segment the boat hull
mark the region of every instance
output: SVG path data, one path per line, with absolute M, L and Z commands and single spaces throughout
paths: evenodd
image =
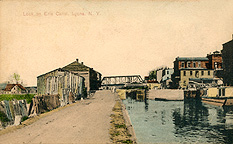
M 232 97 L 230 98 L 218 98 L 204 97 L 206 98 L 202 98 L 202 102 L 213 105 L 218 106 L 224 107 L 225 106 L 233 106 L 233 98 Z

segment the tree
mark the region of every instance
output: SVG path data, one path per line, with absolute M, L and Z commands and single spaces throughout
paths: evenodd
M 20 79 L 20 75 L 16 73 L 14 73 L 11 77 L 12 81 L 16 83 L 19 83 Z
M 155 70 L 151 71 L 150 71 L 149 75 L 149 79 L 152 80 L 153 79 L 157 79 L 157 73 L 156 75 L 157 71 Z

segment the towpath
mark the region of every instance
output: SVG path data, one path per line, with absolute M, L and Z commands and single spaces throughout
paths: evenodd
M 13 132 L 5 134 L 0 136 L 0 143 L 62 143 L 110 143 L 109 133 L 110 123 L 110 114 L 112 113 L 112 109 L 115 103 L 116 98 L 116 94 L 113 94 L 109 91 L 97 91 L 93 98 L 82 101 L 65 108 L 60 111 L 57 111 L 48 115 L 48 116 L 42 118 L 30 125 L 20 129 L 18 129 Z

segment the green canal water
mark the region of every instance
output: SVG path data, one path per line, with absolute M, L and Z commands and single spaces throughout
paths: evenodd
M 202 103 L 198 100 L 180 101 L 159 101 L 149 100 L 141 102 L 128 98 L 122 102 L 126 105 L 126 108 L 128 112 L 137 137 L 138 143 L 203 143 L 226 143 L 233 144 L 233 111 L 225 111 L 220 107 L 218 107 Z

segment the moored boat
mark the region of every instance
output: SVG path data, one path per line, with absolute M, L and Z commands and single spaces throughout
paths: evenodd
M 233 106 L 233 87 L 213 87 L 208 89 L 206 95 L 202 96 L 202 102 L 213 105 L 218 106 L 223 106 L 221 107 L 228 106 L 226 107 L 230 106 Z

